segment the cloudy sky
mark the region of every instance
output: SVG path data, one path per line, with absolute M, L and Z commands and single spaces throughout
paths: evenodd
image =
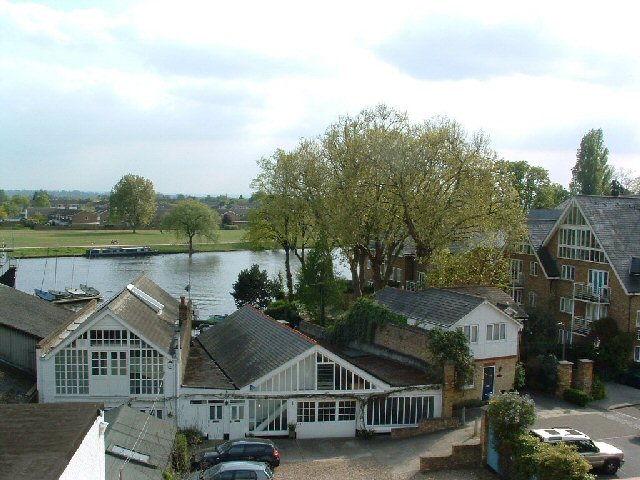
M 107 192 L 124 174 L 134 173 L 151 179 L 159 193 L 248 194 L 250 181 L 257 173 L 256 160 L 279 148 L 292 149 L 301 138 L 319 135 L 340 116 L 382 103 L 407 113 L 415 123 L 440 114 L 457 120 L 469 132 L 484 131 L 501 158 L 526 161 L 549 169 L 552 180 L 567 185 L 580 139 L 590 128 L 602 128 L 612 165 L 640 172 L 640 31 L 633 2 L 551 2 L 365 1 L 191 1 L 57 0 L 32 2 L 0 1 L 0 189 L 73 189 Z

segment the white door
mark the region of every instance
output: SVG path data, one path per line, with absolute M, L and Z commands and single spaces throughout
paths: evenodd
M 245 437 L 247 430 L 247 423 L 246 406 L 244 401 L 239 402 L 237 401 L 232 401 L 229 406 L 229 438 L 232 439 Z
M 208 403 L 208 420 L 206 432 L 209 439 L 220 439 L 224 438 L 223 409 L 223 401 L 218 401 L 210 400 Z

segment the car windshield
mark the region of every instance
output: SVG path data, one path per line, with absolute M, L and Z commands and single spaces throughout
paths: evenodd
M 227 441 L 215 448 L 218 453 L 223 453 L 229 450 L 232 445 L 233 444 L 229 441 Z
M 219 472 L 222 467 L 222 464 L 218 464 L 208 469 L 204 472 L 203 477 L 206 480 L 210 480 Z
M 265 468 L 265 472 L 267 473 L 267 477 L 270 478 L 274 477 L 273 476 L 273 472 L 272 468 L 268 465 L 266 465 Z

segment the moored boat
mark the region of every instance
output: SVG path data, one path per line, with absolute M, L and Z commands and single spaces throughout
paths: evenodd
M 108 257 L 123 257 L 138 256 L 155 255 L 160 253 L 159 250 L 152 249 L 148 246 L 140 247 L 122 247 L 119 246 L 115 247 L 110 247 L 94 248 L 86 250 L 85 256 L 89 258 Z

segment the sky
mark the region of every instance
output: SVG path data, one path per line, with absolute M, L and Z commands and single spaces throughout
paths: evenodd
M 108 192 L 123 175 L 131 173 L 151 179 L 157 192 L 168 194 L 250 194 L 250 182 L 258 173 L 257 161 L 278 149 L 293 150 L 302 138 L 317 137 L 341 117 L 382 103 L 407 114 L 415 124 L 442 115 L 458 121 L 470 135 L 483 131 L 500 158 L 525 161 L 548 169 L 552 181 L 568 186 L 581 137 L 591 129 L 602 127 L 611 165 L 640 174 L 640 34 L 634 2 L 618 1 L 600 2 L 394 1 L 198 1 L 57 0 L 30 2 L 0 0 L 0 189 L 78 190 Z

